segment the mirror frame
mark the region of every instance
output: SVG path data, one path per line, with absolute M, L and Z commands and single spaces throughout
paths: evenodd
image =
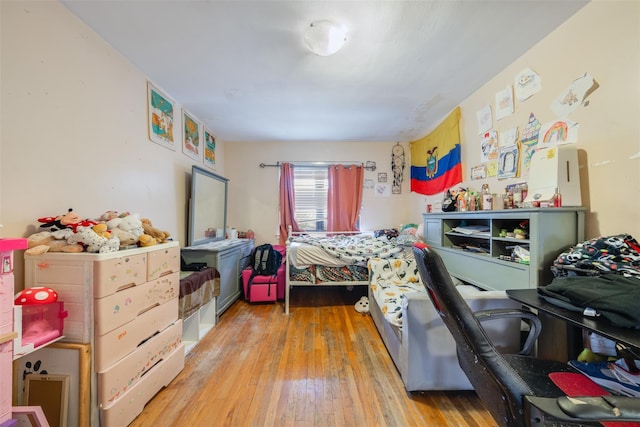
M 191 193 L 189 203 L 188 245 L 191 246 L 204 244 L 225 239 L 227 215 L 228 179 L 198 166 L 192 165 L 191 186 Z M 222 219 L 222 224 L 198 224 L 195 222 L 203 217 L 203 213 L 207 208 L 207 202 L 212 199 L 223 199 L 223 203 L 221 215 Z M 201 238 L 196 235 L 196 230 L 206 230 L 210 228 L 214 230 L 214 234 Z M 204 190 L 208 190 L 219 185 L 220 185 L 220 190 L 223 194 L 217 194 L 203 193 Z M 222 237 L 216 237 L 215 233 L 215 229 L 222 227 Z

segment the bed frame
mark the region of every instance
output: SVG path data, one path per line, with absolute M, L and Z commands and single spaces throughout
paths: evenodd
M 368 279 L 363 281 L 334 281 L 317 283 L 317 282 L 312 283 L 305 281 L 292 281 L 290 277 L 290 267 L 291 263 L 288 261 L 288 257 L 291 252 L 290 249 L 291 239 L 296 236 L 305 235 L 321 237 L 334 234 L 336 235 L 357 234 L 367 233 L 364 231 L 331 232 L 293 232 L 289 226 L 288 233 L 288 237 L 286 241 L 286 256 L 285 293 L 285 314 L 289 314 L 289 308 L 290 288 L 294 286 L 357 286 L 368 285 Z

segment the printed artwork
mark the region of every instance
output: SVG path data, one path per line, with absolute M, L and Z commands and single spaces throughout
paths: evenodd
M 587 96 L 599 87 L 591 75 L 585 73 L 583 76 L 575 80 L 552 102 L 551 107 L 552 111 L 559 117 L 565 117 L 581 105 L 582 105 Z
M 183 153 L 195 160 L 202 160 L 202 149 L 200 129 L 200 125 L 190 113 L 183 109 Z
M 498 159 L 498 139 L 496 131 L 491 131 L 483 134 L 481 141 L 481 162 L 493 161 Z
M 509 146 L 501 147 L 499 151 L 498 170 L 498 178 L 509 178 L 516 177 L 518 169 L 519 159 L 519 152 L 517 144 Z
M 482 134 L 490 130 L 493 126 L 493 122 L 492 113 L 490 105 L 485 105 L 483 108 L 476 112 L 476 115 L 478 124 L 479 134 L 483 135 Z
M 510 145 L 517 143 L 518 132 L 518 128 L 516 127 L 511 129 L 510 129 L 500 132 L 499 137 L 499 145 L 500 147 Z
M 204 148 L 204 164 L 212 168 L 215 164 L 215 148 L 216 144 L 215 137 L 211 132 L 205 129 L 204 134 L 205 145 Z
M 508 87 L 501 91 L 496 93 L 495 98 L 496 120 L 500 120 L 514 113 L 514 104 L 512 87 L 508 85 Z
M 546 123 L 540 127 L 538 142 L 538 147 L 544 147 L 566 143 L 577 143 L 578 123 L 566 120 L 560 120 L 558 121 Z
M 514 83 L 514 88 L 516 95 L 516 99 L 521 102 L 529 98 L 540 91 L 542 87 L 541 82 L 541 77 L 536 72 L 529 68 L 525 68 L 515 76 Z
M 478 165 L 471 168 L 471 179 L 474 180 L 485 179 L 487 176 L 487 171 L 485 163 L 480 165 Z
M 150 82 L 148 82 L 148 124 L 149 138 L 151 141 L 170 149 L 175 150 L 174 131 L 174 102 L 161 92 Z
M 523 152 L 522 167 L 527 172 L 530 166 L 531 158 L 537 147 L 541 125 L 540 123 L 533 113 L 530 113 L 528 123 L 523 130 L 521 136 L 520 140 L 523 145 L 524 153 Z

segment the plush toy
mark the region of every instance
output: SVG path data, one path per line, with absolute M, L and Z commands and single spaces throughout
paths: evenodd
M 123 230 L 119 228 L 115 228 L 109 230 L 111 234 L 112 238 L 117 238 L 121 247 L 126 247 L 135 245 L 138 242 L 139 238 L 135 236 L 131 233 L 127 231 Z
M 157 239 L 152 236 L 148 234 L 142 234 L 139 238 L 138 242 L 141 247 L 146 247 L 155 245 L 158 243 Z
M 364 314 L 369 313 L 369 301 L 367 296 L 362 296 L 355 304 L 355 310 L 360 313 Z
M 160 230 L 154 227 L 149 219 L 143 218 L 141 221 L 144 233 L 156 239 L 157 243 L 163 243 L 167 241 L 170 236 L 170 232 Z
M 111 211 L 107 211 L 100 216 L 97 220 L 99 222 L 107 222 L 113 219 L 118 218 L 122 218 L 131 214 L 128 212 L 124 212 L 120 213 L 117 211 L 113 211 L 109 210 Z
M 120 241 L 116 238 L 112 238 L 108 239 L 99 235 L 93 231 L 93 229 L 89 227 L 78 227 L 77 232 L 67 240 L 70 243 L 79 243 L 83 245 L 87 252 L 98 253 L 118 252 L 120 245 Z
M 79 226 L 83 226 L 85 227 L 94 225 L 97 223 L 86 219 L 82 219 L 70 208 L 66 214 L 55 217 L 47 217 L 39 218 L 37 222 L 41 222 L 40 228 L 45 229 L 49 229 L 49 231 L 55 231 L 69 228 L 76 232 Z
M 78 244 L 70 244 L 67 239 L 74 234 L 73 230 L 69 228 L 65 228 L 57 231 L 44 231 L 33 234 L 27 238 L 28 249 L 24 253 L 28 255 L 39 255 L 48 252 L 58 252 L 75 253 L 84 251 L 84 248 Z
M 108 226 L 104 223 L 99 223 L 93 226 L 93 231 L 100 236 L 108 239 L 111 237 L 111 233 L 108 230 Z
M 136 239 L 145 232 L 138 214 L 131 214 L 124 217 L 115 218 L 111 220 L 106 223 L 109 230 L 113 230 L 117 228 L 128 232 L 132 234 Z

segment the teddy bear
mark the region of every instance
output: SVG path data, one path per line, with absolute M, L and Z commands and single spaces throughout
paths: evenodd
M 151 222 L 148 218 L 142 218 L 141 220 L 144 233 L 156 239 L 157 243 L 163 243 L 167 241 L 171 234 L 167 231 L 160 230 L 154 227 Z
M 116 228 L 129 232 L 137 238 L 144 233 L 144 229 L 143 229 L 139 214 L 131 214 L 124 217 L 120 217 L 114 218 L 106 222 L 109 230 L 112 230 Z
M 68 243 L 77 243 L 82 244 L 87 252 L 98 253 L 118 252 L 120 245 L 120 241 L 116 238 L 110 238 L 108 239 L 99 235 L 90 227 L 81 227 L 78 228 L 76 233 L 68 239 Z
M 142 223 L 139 218 L 139 214 L 130 214 L 123 217 L 119 216 L 108 221 L 106 223 L 108 229 L 111 233 L 112 237 L 119 239 L 121 247 L 131 246 L 137 244 L 141 235 L 145 233 L 142 227 Z
M 49 252 L 61 252 L 72 253 L 83 252 L 84 248 L 78 244 L 70 244 L 67 239 L 74 234 L 73 230 L 69 228 L 65 228 L 55 231 L 43 231 L 33 234 L 27 238 L 27 245 L 28 249 L 24 253 L 28 255 L 37 255 Z
M 360 313 L 365 314 L 369 313 L 369 301 L 367 296 L 362 296 L 355 304 L 355 310 Z
M 142 234 L 139 238 L 138 244 L 142 247 L 146 247 L 155 245 L 158 243 L 157 239 L 152 236 L 148 234 Z
M 108 239 L 111 238 L 111 233 L 108 229 L 107 225 L 104 223 L 99 223 L 93 226 L 93 231 L 100 236 Z

